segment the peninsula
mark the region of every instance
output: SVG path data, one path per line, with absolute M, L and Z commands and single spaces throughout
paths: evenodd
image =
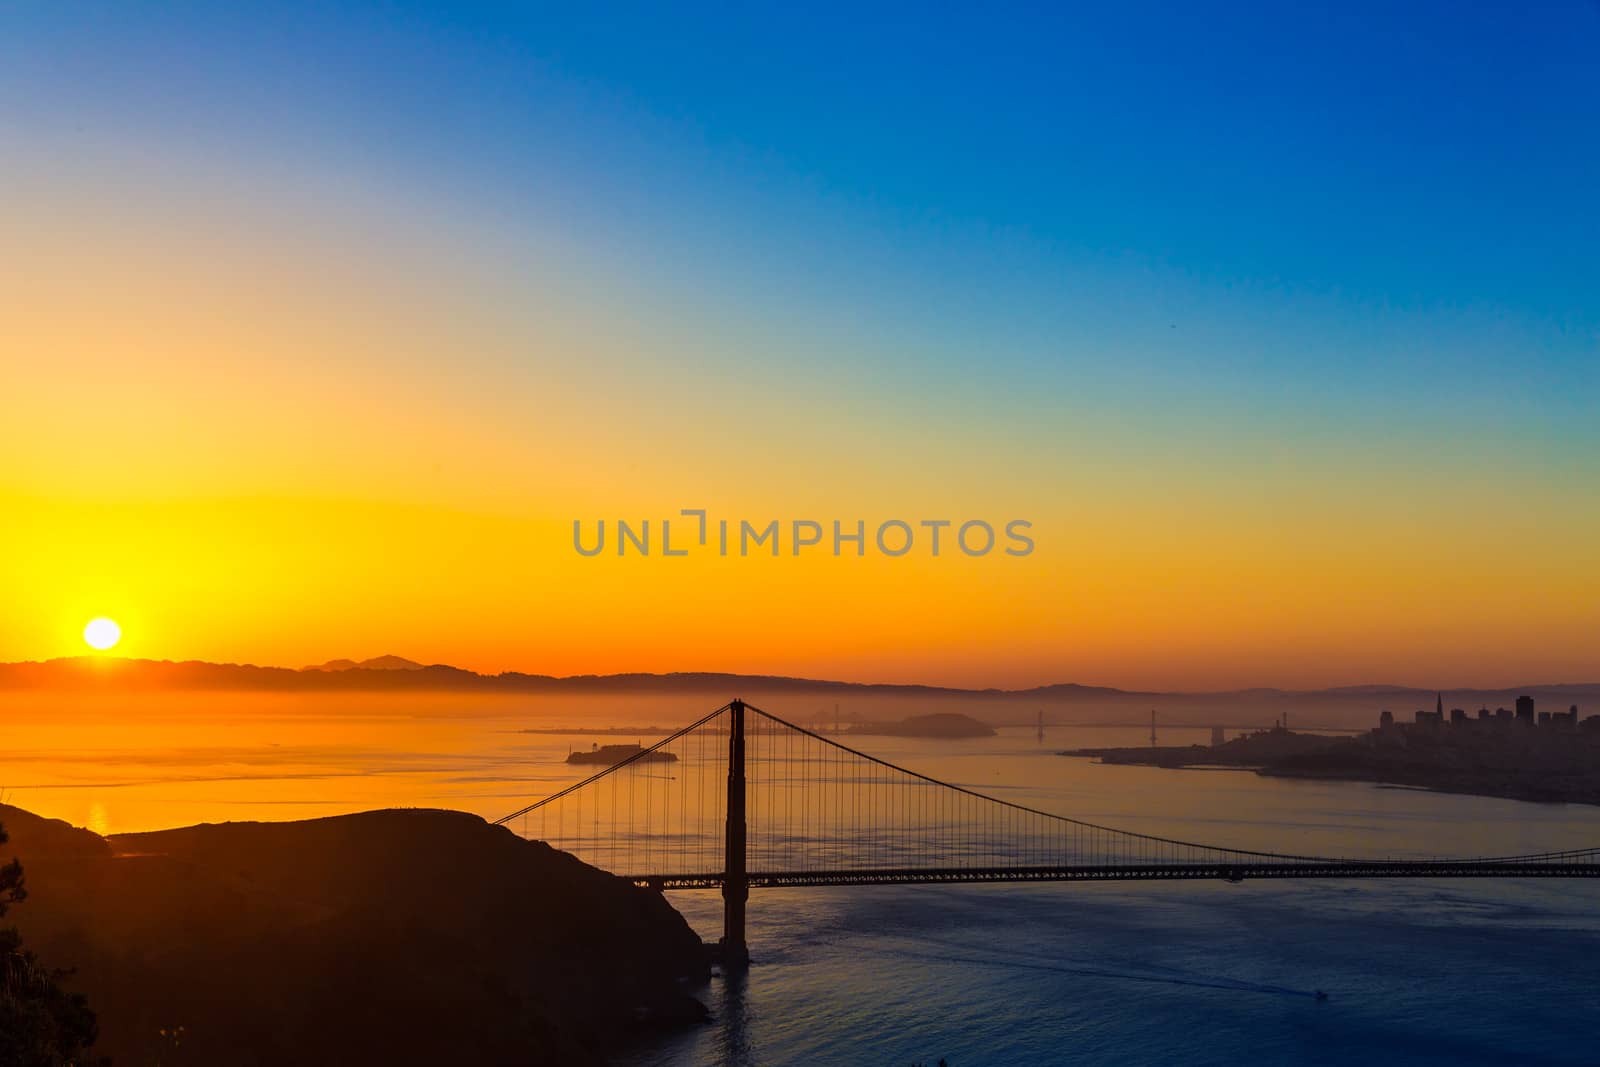
M 1482 707 L 1474 714 L 1458 707 L 1446 712 L 1441 693 L 1433 710 L 1417 710 L 1411 722 L 1402 722 L 1385 709 L 1376 728 L 1351 739 L 1293 732 L 1280 725 L 1210 746 L 1078 749 L 1059 754 L 1092 757 L 1109 764 L 1134 764 L 1178 768 L 1224 767 L 1253 770 L 1265 776 L 1365 781 L 1440 791 L 1534 801 L 1600 804 L 1600 714 L 1581 718 L 1575 704 L 1565 711 L 1539 712 L 1531 695 L 1517 697 L 1514 709 Z

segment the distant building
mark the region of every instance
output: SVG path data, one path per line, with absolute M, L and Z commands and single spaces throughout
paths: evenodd
M 1381 744 L 1407 744 L 1407 737 L 1421 741 L 1424 736 L 1432 736 L 1429 745 L 1449 736 L 1442 731 L 1448 723 L 1450 734 L 1461 729 L 1463 741 L 1469 734 L 1485 741 L 1497 736 L 1503 736 L 1511 723 L 1539 731 L 1541 735 L 1552 730 L 1555 734 L 1584 732 L 1600 734 L 1600 714 L 1580 720 L 1578 706 L 1573 704 L 1564 712 L 1536 711 L 1534 697 L 1525 694 L 1517 697 L 1515 712 L 1501 706 L 1492 712 L 1485 706 L 1479 707 L 1475 719 L 1466 709 L 1452 708 L 1446 718 L 1441 694 L 1436 694 L 1434 710 L 1417 709 L 1414 714 L 1414 724 L 1401 724 L 1389 709 L 1381 710 L 1375 735 L 1382 735 Z
M 1224 727 L 1214 726 L 1211 732 L 1211 746 L 1221 746 L 1225 741 Z

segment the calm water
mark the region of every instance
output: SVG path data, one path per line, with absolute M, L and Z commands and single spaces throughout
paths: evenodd
M 717 978 L 705 992 L 717 1022 L 641 1051 L 636 1064 L 907 1064 L 946 1057 L 951 1064 L 1238 1063 L 1597 1063 L 1600 1014 L 1592 989 L 1600 971 L 1600 886 L 1576 882 L 1497 883 L 1488 881 L 938 887 L 754 891 L 750 907 L 752 971 L 738 984 Z M 588 704 L 341 697 L 337 706 L 303 698 L 190 697 L 64 703 L 8 697 L 0 730 L 0 784 L 10 802 L 107 833 L 230 819 L 286 819 L 396 805 L 456 807 L 495 817 L 574 779 L 564 755 L 594 736 L 519 734 L 518 728 L 576 722 L 676 725 L 706 711 L 704 698 Z M 1141 743 L 1143 729 L 1054 728 L 1043 747 L 1026 728 L 974 743 L 862 738 L 860 747 L 927 773 L 1041 808 L 1129 829 L 1239 847 L 1364 855 L 1501 854 L 1600 844 L 1600 809 L 1512 802 L 1352 784 L 1275 781 L 1245 773 L 1100 766 L 1051 754 L 1057 747 Z M 675 893 L 672 901 L 707 938 L 720 931 L 720 898 L 714 893 Z M 1204 731 L 1169 730 L 1163 741 L 1204 740 Z M 773 700 L 771 711 L 803 717 Z
M 751 937 L 756 963 L 741 984 L 715 980 L 708 994 L 717 1021 L 702 1031 L 662 1043 L 632 1061 L 641 1064 L 906 1064 L 946 1057 L 951 1064 L 1388 1063 L 1593 1064 L 1600 1017 L 1593 990 L 1600 926 L 1595 887 L 1572 884 L 1517 888 L 1439 883 L 1319 884 L 912 888 L 762 891 L 751 900 Z M 707 935 L 718 927 L 716 899 L 679 894 L 676 902 Z
M 752 895 L 750 940 L 756 963 L 742 983 L 715 980 L 708 993 L 716 1024 L 646 1051 L 636 1063 L 907 1064 L 946 1057 L 951 1064 L 1369 1063 L 1600 1063 L 1600 1009 L 1592 990 L 1600 972 L 1600 886 L 1583 882 L 1504 883 L 1431 881 L 859 888 L 757 891 Z M 1273 781 L 1245 773 L 1109 767 L 1043 755 L 1024 730 L 959 750 L 922 742 L 874 738 L 874 750 L 958 780 L 1009 784 L 1010 798 L 1143 830 L 1230 844 L 1346 854 L 1502 854 L 1600 843 L 1600 809 L 1441 795 L 1364 785 Z M 716 894 L 676 893 L 673 901 L 708 938 L 720 930 Z M 1061 730 L 1056 744 L 1091 743 L 1087 731 Z

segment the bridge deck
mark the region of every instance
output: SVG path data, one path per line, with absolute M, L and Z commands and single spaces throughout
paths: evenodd
M 1218 880 L 1332 878 L 1526 878 L 1531 877 L 1600 878 L 1600 863 L 1432 861 L 1350 861 L 1323 863 L 1129 865 L 1007 868 L 911 868 L 766 872 L 749 872 L 748 883 L 752 887 L 844 886 L 878 884 L 928 884 L 1156 880 Z M 723 875 L 719 874 L 658 874 L 626 876 L 636 885 L 662 890 L 717 889 L 723 885 Z
M 663 889 L 724 889 L 729 905 L 725 935 L 742 944 L 743 908 L 748 888 L 915 884 L 1369 878 L 1600 878 L 1600 847 L 1500 856 L 1367 859 L 1241 849 L 1135 832 L 1093 823 L 1006 800 L 890 763 L 735 699 L 654 743 L 496 821 L 500 826 L 522 820 L 522 833 L 568 849 L 601 869 L 632 872 L 630 882 Z M 660 763 L 674 764 L 674 773 L 660 774 Z

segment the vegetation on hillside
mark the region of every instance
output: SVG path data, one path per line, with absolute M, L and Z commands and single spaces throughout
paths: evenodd
M 65 991 L 59 983 L 65 972 L 49 970 L 24 945 L 15 927 L 0 928 L 0 1067 L 56 1067 L 81 1063 L 98 1036 L 95 1017 L 83 996 Z M 0 867 L 0 918 L 12 907 L 27 898 L 21 861 L 15 858 Z M 9 839 L 0 825 L 0 846 Z

